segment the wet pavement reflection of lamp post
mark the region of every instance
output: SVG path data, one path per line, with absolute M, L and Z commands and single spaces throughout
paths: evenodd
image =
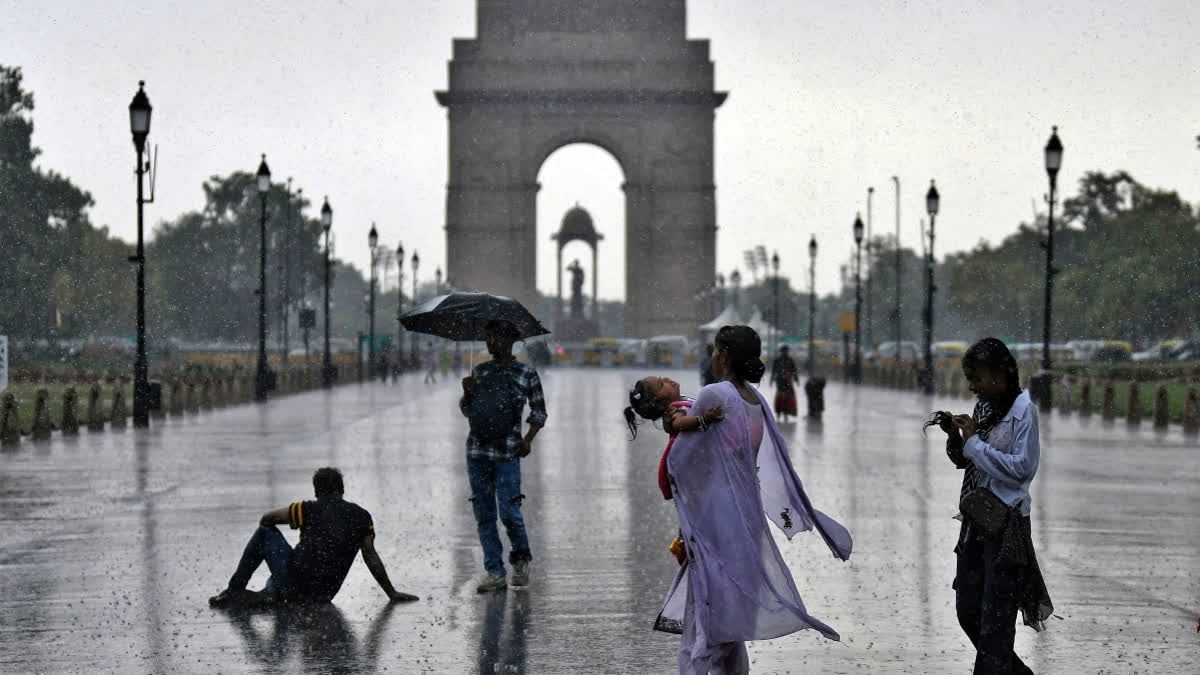
M 396 368 L 402 368 L 402 348 L 401 339 L 403 332 L 403 327 L 400 322 L 400 318 L 403 313 L 403 284 L 404 248 L 401 242 L 396 249 L 396 257 L 398 269 L 397 288 L 398 303 L 397 308 L 397 322 L 398 326 L 397 339 L 395 347 Z
M 924 349 L 924 363 L 920 375 L 920 384 L 924 393 L 930 395 L 934 394 L 934 365 L 932 351 L 933 297 L 936 289 L 934 282 L 934 256 L 935 222 L 939 208 L 940 196 L 932 179 L 931 185 L 926 195 L 927 212 L 930 219 L 926 263 L 926 289 L 923 345 Z
M 133 425 L 137 427 L 149 427 L 150 397 L 145 331 L 145 263 L 143 229 L 143 204 L 153 201 L 153 186 L 150 199 L 145 199 L 143 195 L 143 177 L 147 167 L 142 158 L 151 122 L 152 107 L 144 90 L 144 81 L 139 81 L 139 88 L 129 106 L 130 126 L 136 153 L 137 199 L 137 242 L 136 255 L 128 259 L 137 264 L 136 285 L 136 355 L 134 370 Z
M 369 298 L 368 313 L 369 317 L 368 326 L 368 379 L 374 379 L 375 373 L 375 352 L 374 348 L 375 320 L 375 299 L 378 235 L 375 224 L 373 222 L 368 237 L 368 241 L 370 253 L 370 265 Z
M 816 309 L 815 292 L 815 262 L 818 249 L 818 245 L 814 235 L 812 235 L 808 246 L 808 250 L 810 258 L 809 309 L 808 336 L 808 353 L 806 366 L 809 379 L 814 376 L 814 367 L 815 363 L 814 348 L 815 313 Z
M 417 276 L 419 261 L 418 253 L 414 250 L 411 261 L 413 277 L 413 296 L 412 301 L 415 308 L 417 304 L 417 285 L 418 281 Z M 412 332 L 410 342 L 410 361 L 414 368 L 417 366 L 417 340 L 416 333 Z
M 855 271 L 855 324 L 854 328 L 855 344 L 855 354 L 853 370 L 853 383 L 861 384 L 862 378 L 861 347 L 861 315 L 862 305 L 861 282 L 861 256 L 864 227 L 860 214 L 856 214 L 856 218 L 853 225 L 853 233 L 856 246 Z
M 255 385 L 255 395 L 256 401 L 262 402 L 267 400 L 269 371 L 267 362 L 266 345 L 266 224 L 267 216 L 266 211 L 267 197 L 270 187 L 270 171 L 265 161 L 265 152 L 256 173 L 257 188 L 260 198 L 261 209 L 260 214 L 260 274 L 259 297 L 259 343 Z
M 334 379 L 334 368 L 331 357 L 330 334 L 330 235 L 332 220 L 332 210 L 326 195 L 321 211 L 321 221 L 325 237 L 324 260 L 324 342 L 322 372 L 322 383 L 325 388 L 331 387 Z

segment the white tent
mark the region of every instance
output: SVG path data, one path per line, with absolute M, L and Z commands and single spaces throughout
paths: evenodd
M 772 327 L 765 321 L 759 308 L 754 305 L 751 317 L 745 324 L 757 333 L 762 341 L 765 349 L 767 346 L 767 342 L 774 334 Z
M 735 308 L 731 305 L 726 307 L 718 316 L 711 321 L 700 326 L 698 330 L 701 334 L 710 333 L 714 333 L 723 326 L 728 325 L 742 325 L 742 320 Z

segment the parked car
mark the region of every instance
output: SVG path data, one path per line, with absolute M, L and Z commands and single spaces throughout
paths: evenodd
M 1133 361 L 1146 361 L 1163 360 L 1169 358 L 1172 351 L 1184 342 L 1175 338 L 1174 340 L 1165 340 L 1158 343 L 1143 351 L 1134 353 L 1130 356 Z
M 1092 355 L 1092 361 L 1099 363 L 1111 363 L 1127 361 L 1130 359 L 1130 351 L 1124 345 L 1116 344 L 1108 344 L 1095 351 Z

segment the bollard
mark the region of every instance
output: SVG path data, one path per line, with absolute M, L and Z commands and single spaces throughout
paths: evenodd
M 1081 417 L 1090 417 L 1092 412 L 1091 405 L 1091 379 L 1085 379 L 1080 386 L 1080 398 L 1079 413 Z
M 1105 383 L 1102 402 L 1102 418 L 1107 421 L 1115 420 L 1116 415 L 1115 396 L 1115 387 L 1111 381 Z
M 210 376 L 202 379 L 199 401 L 199 405 L 202 410 L 210 410 L 213 408 L 212 393 L 212 384 Z
M 118 384 L 118 388 L 114 390 L 110 419 L 110 428 L 114 430 L 122 430 L 126 428 L 128 415 L 122 387 Z
M 69 386 L 64 391 L 63 396 L 61 429 L 64 436 L 69 435 L 77 435 L 79 431 L 78 414 L 78 398 L 76 390 L 73 386 Z
M 184 413 L 184 405 L 182 385 L 179 379 L 173 379 L 170 384 L 170 394 L 168 408 L 169 415 L 180 416 Z
M 89 392 L 88 417 L 87 427 L 89 431 L 104 431 L 105 418 L 102 409 L 101 398 L 101 392 L 99 383 L 93 383 Z
M 213 377 L 212 382 L 213 389 L 212 400 L 213 406 L 217 408 L 224 408 L 226 405 L 226 390 L 224 377 Z
M 1156 390 L 1153 411 L 1153 425 L 1155 429 L 1166 429 L 1169 424 L 1168 392 L 1166 385 L 1159 385 Z
M 35 405 L 31 430 L 31 436 L 34 441 L 48 440 L 51 434 L 52 426 L 50 419 L 48 400 L 48 391 L 44 388 L 38 390 L 36 394 Z
M 189 379 L 185 384 L 184 407 L 186 413 L 196 413 L 199 409 L 199 403 L 195 384 Z
M 1126 412 L 1126 420 L 1129 425 L 1140 425 L 1142 409 L 1141 407 L 1139 386 L 1136 381 L 1131 381 L 1128 388 Z
M 1193 387 L 1188 390 L 1184 405 L 1183 418 L 1183 430 L 1185 434 L 1195 434 L 1200 433 L 1200 396 L 1198 396 L 1197 389 Z
M 3 396 L 0 406 L 0 445 L 10 445 L 19 443 L 21 434 L 19 411 L 15 397 L 12 392 L 7 392 Z

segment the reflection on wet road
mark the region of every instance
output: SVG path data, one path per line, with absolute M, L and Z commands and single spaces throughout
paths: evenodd
M 419 375 L 394 384 L 355 386 L 170 420 L 151 431 L 84 435 L 0 452 L 0 671 L 639 673 L 673 672 L 677 637 L 649 630 L 676 563 L 666 550 L 676 528 L 674 511 L 656 489 L 655 470 L 666 437 L 650 428 L 630 443 L 619 416 L 632 371 L 551 370 L 545 376 L 550 421 L 523 467 L 524 510 L 535 558 L 531 588 L 479 597 L 473 585 L 483 566 L 469 504 L 462 444 L 466 429 L 452 384 L 421 386 Z M 794 464 L 815 504 L 848 526 L 857 541 L 852 562 L 837 562 L 815 535 L 779 543 L 811 612 L 840 630 L 844 643 L 828 642 L 812 631 L 749 645 L 754 672 L 966 672 L 972 655 L 955 622 L 952 593 L 954 510 L 960 476 L 944 458 L 938 434 L 922 437 L 919 424 L 933 406 L 969 412 L 968 400 L 929 401 L 916 395 L 832 384 L 824 423 L 785 425 Z M 1016 650 L 1038 672 L 1193 672 L 1200 645 L 1195 629 L 1200 602 L 1200 446 L 1180 435 L 1048 415 L 1042 418 L 1043 464 L 1033 488 L 1034 537 L 1058 614 L 1043 634 L 1020 628 Z M 311 472 L 324 464 L 343 468 L 348 496 L 374 514 L 379 551 L 397 588 L 421 595 L 417 603 L 389 606 L 362 563 L 356 563 L 333 607 L 302 611 L 235 613 L 211 611 L 205 599 L 223 586 L 261 512 L 311 497 Z M 688 389 L 695 375 L 675 373 Z M 262 586 L 265 569 L 250 584 Z

